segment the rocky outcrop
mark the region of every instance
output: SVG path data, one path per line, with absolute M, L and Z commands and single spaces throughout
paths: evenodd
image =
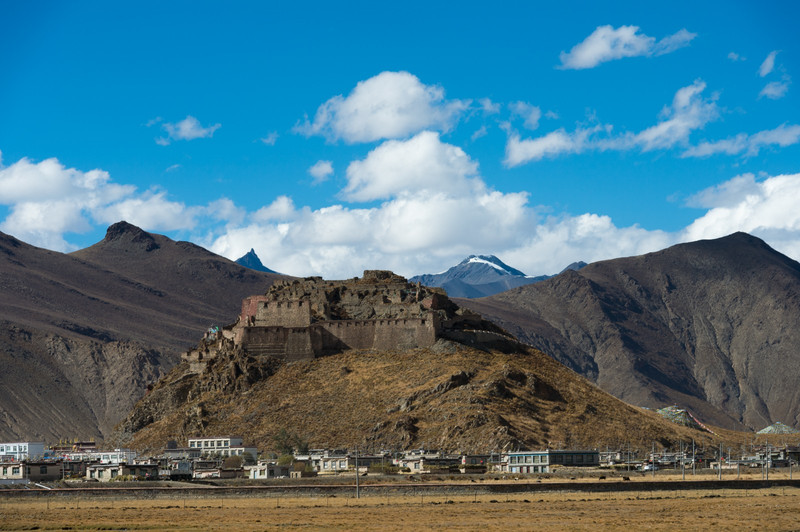
M 603 392 L 542 353 L 524 349 L 511 353 L 477 349 L 441 340 L 434 349 L 348 351 L 303 362 L 285 363 L 273 358 L 252 357 L 239 350 L 225 351 L 201 373 L 192 372 L 187 363 L 174 368 L 117 428 L 117 441 L 138 449 L 156 449 L 169 439 L 184 441 L 189 437 L 217 434 L 238 434 L 264 451 L 270 451 L 274 436 L 284 430 L 296 434 L 314 447 L 339 447 L 358 446 L 363 449 L 406 449 L 423 447 L 457 451 L 548 447 L 614 445 L 629 441 L 649 446 L 651 441 L 703 440 L 709 435 L 674 425 L 659 416 L 629 406 Z

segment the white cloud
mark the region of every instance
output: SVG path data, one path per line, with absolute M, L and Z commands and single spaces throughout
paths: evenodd
M 542 159 L 570 153 L 579 153 L 589 150 L 615 150 L 622 151 L 638 148 L 645 152 L 657 149 L 668 149 L 680 144 L 687 144 L 691 132 L 703 128 L 707 123 L 716 119 L 720 115 L 714 96 L 707 99 L 701 96 L 707 84 L 697 79 L 692 85 L 679 89 L 674 96 L 672 104 L 661 111 L 662 119 L 654 125 L 638 133 L 628 133 L 612 136 L 613 125 L 596 125 L 592 127 L 579 127 L 571 133 L 562 128 L 537 138 L 523 140 L 516 132 L 510 132 L 506 147 L 505 165 L 511 167 Z
M 800 125 L 790 125 L 782 124 L 774 129 L 761 131 L 752 135 L 741 133 L 733 137 L 713 142 L 703 142 L 686 150 L 681 157 L 703 157 L 718 154 L 756 156 L 762 148 L 773 146 L 786 147 L 800 142 Z
M 710 238 L 717 238 L 738 231 L 743 231 L 767 239 L 770 245 L 796 259 L 800 256 L 800 211 L 797 207 L 797 200 L 800 196 L 800 174 L 772 176 L 762 181 L 758 181 L 751 175 L 738 176 L 727 182 L 699 193 L 695 198 L 699 198 L 703 205 L 712 208 L 682 231 L 681 238 L 687 241 Z
M 768 55 L 762 63 L 759 68 L 758 73 L 760 77 L 765 77 L 773 71 L 775 64 L 775 58 L 779 51 L 775 50 L 768 54 Z
M 738 54 L 734 52 L 729 52 L 727 56 L 729 60 L 730 60 L 734 62 L 743 61 L 747 59 L 743 57 L 742 57 Z
M 36 163 L 24 158 L 7 167 L 0 166 L 0 203 L 9 206 L 9 214 L 0 224 L 0 229 L 29 243 L 61 251 L 73 250 L 62 235 L 67 232 L 84 232 L 92 227 L 93 211 L 100 206 L 118 201 L 134 192 L 136 187 L 111 183 L 109 173 L 98 169 L 85 172 L 72 168 L 65 168 L 57 159 L 52 158 Z
M 541 110 L 539 107 L 532 105 L 526 102 L 519 101 L 509 104 L 509 107 L 512 112 L 512 114 L 523 118 L 524 122 L 524 127 L 530 130 L 534 130 L 538 128 L 540 119 L 542 115 Z
M 332 162 L 327 160 L 320 160 L 308 169 L 309 174 L 314 178 L 314 183 L 316 184 L 326 181 L 334 172 Z
M 461 115 L 469 106 L 469 101 L 445 100 L 444 89 L 438 86 L 425 85 L 415 76 L 407 72 L 390 72 L 386 71 L 359 83 L 346 98 L 340 95 L 330 99 L 319 107 L 312 123 L 307 120 L 296 126 L 294 130 L 307 136 L 322 135 L 330 141 L 341 139 L 348 143 L 369 142 L 384 139 L 403 138 L 426 129 L 441 131 L 449 131 Z
M 438 132 L 424 131 L 408 140 L 400 141 L 393 140 L 385 142 L 370 152 L 365 159 L 351 162 L 346 171 L 348 182 L 341 195 L 349 201 L 369 201 L 383 199 L 410 191 L 415 193 L 420 191 L 437 192 L 472 187 L 470 178 L 477 176 L 478 165 L 459 147 L 441 142 Z
M 472 134 L 470 138 L 473 142 L 480 138 L 484 137 L 488 134 L 488 130 L 486 126 L 482 125 L 481 127 Z
M 71 250 L 64 234 L 126 219 L 147 230 L 180 231 L 206 235 L 197 242 L 229 258 L 237 258 L 253 247 L 268 267 L 293 275 L 322 275 L 328 278 L 350 278 L 365 269 L 386 268 L 404 275 L 438 271 L 476 252 L 493 253 L 531 275 L 555 273 L 574 260 L 593 261 L 654 251 L 679 242 L 722 236 L 741 229 L 761 237 L 778 250 L 800 258 L 800 211 L 795 207 L 800 193 L 800 174 L 758 178 L 747 173 L 693 195 L 688 204 L 706 211 L 684 229 L 672 232 L 617 226 L 609 216 L 591 212 L 542 217 L 524 192 L 505 193 L 489 188 L 477 173 L 477 164 L 461 149 L 442 142 L 436 133 L 426 131 L 406 141 L 386 141 L 359 161 L 361 178 L 351 192 L 371 200 L 380 197 L 382 203 L 361 209 L 337 204 L 315 209 L 297 205 L 286 195 L 251 213 L 224 197 L 200 207 L 170 201 L 166 190 L 137 193 L 134 187 L 115 184 L 106 172 L 68 169 L 52 158 L 36 164 L 26 159 L 0 169 L 0 190 L 13 191 L 14 196 L 0 196 L 10 210 L 0 229 L 28 242 L 53 249 Z M 800 126 L 789 126 L 747 137 L 744 145 L 771 142 L 790 132 L 800 136 Z M 404 161 L 403 167 L 393 169 L 395 180 L 383 180 L 383 168 L 392 168 L 395 161 Z M 55 191 L 45 194 L 38 184 L 45 182 Z
M 149 191 L 139 196 L 127 198 L 111 204 L 94 209 L 92 215 L 95 220 L 102 223 L 111 224 L 121 220 L 125 220 L 134 225 L 150 230 L 173 231 L 171 230 L 192 229 L 196 224 L 197 208 L 187 208 L 185 204 L 168 200 L 164 191 Z
M 281 222 L 287 221 L 293 219 L 295 214 L 295 207 L 293 201 L 287 196 L 278 196 L 271 204 L 261 208 L 253 215 L 253 221 L 259 223 L 270 222 L 274 221 Z
M 64 233 L 81 233 L 91 230 L 96 223 L 113 223 L 124 219 L 149 230 L 171 230 L 189 228 L 193 226 L 199 208 L 187 208 L 183 204 L 167 201 L 165 192 L 148 192 L 138 195 L 134 186 L 113 183 L 107 172 L 100 170 L 83 171 L 64 167 L 55 157 L 36 163 L 24 158 L 9 166 L 0 168 L 0 188 L 4 191 L 0 198 L 0 204 L 9 205 L 9 214 L 0 224 L 0 229 L 29 243 L 60 251 L 69 251 L 75 248 L 64 239 Z
M 360 274 L 363 269 L 384 268 L 411 275 L 437 267 L 442 257 L 461 258 L 477 249 L 495 250 L 510 245 L 530 226 L 532 211 L 527 206 L 527 193 L 505 194 L 478 186 L 470 189 L 435 193 L 405 193 L 372 208 L 351 208 L 335 205 L 318 209 L 294 208 L 289 200 L 283 200 L 278 208 L 272 208 L 271 221 L 266 215 L 242 227 L 229 230 L 207 244 L 214 251 L 229 257 L 238 256 L 254 247 L 262 261 L 272 269 L 297 275 L 324 275 L 329 278 L 347 278 Z
M 789 81 L 785 80 L 783 81 L 774 81 L 767 84 L 759 93 L 759 98 L 764 97 L 775 100 L 783 97 L 788 91 L 789 85 Z
M 495 114 L 499 113 L 501 107 L 499 103 L 493 103 L 491 99 L 487 98 L 481 98 L 478 102 L 483 113 L 488 115 Z
M 600 26 L 583 41 L 572 48 L 569 53 L 561 52 L 560 56 L 561 64 L 560 68 L 567 69 L 583 69 L 592 68 L 601 63 L 627 57 L 662 55 L 672 52 L 682 47 L 687 46 L 696 35 L 683 29 L 658 41 L 654 38 L 638 32 L 640 27 L 634 26 L 621 26 L 615 30 L 611 25 Z
M 208 204 L 209 205 L 199 211 L 203 216 L 207 216 L 219 221 L 223 221 L 227 224 L 237 226 L 243 223 L 247 214 L 246 210 L 236 205 L 233 201 L 228 198 L 223 197 Z
M 553 157 L 564 154 L 582 152 L 589 147 L 591 135 L 599 131 L 600 125 L 589 129 L 580 128 L 571 133 L 567 133 L 563 128 L 549 133 L 541 137 L 522 140 L 517 133 L 512 133 L 507 140 L 504 164 L 508 167 L 514 167 L 532 161 L 538 161 L 545 157 Z
M 261 142 L 266 145 L 273 146 L 274 146 L 276 142 L 279 135 L 276 131 L 271 131 L 267 136 L 260 139 Z
M 692 85 L 682 88 L 676 92 L 671 107 L 662 110 L 665 120 L 637 134 L 633 139 L 633 143 L 640 146 L 645 151 L 670 148 L 676 144 L 685 143 L 692 131 L 703 128 L 707 123 L 713 121 L 720 115 L 715 102 L 716 96 L 709 99 L 703 99 L 701 95 L 707 85 L 702 80 L 696 80 Z
M 164 123 L 162 126 L 167 133 L 167 137 L 161 137 L 156 139 L 156 143 L 160 145 L 168 145 L 171 141 L 180 140 L 193 140 L 199 138 L 211 138 L 216 130 L 222 126 L 218 123 L 208 127 L 203 127 L 195 117 L 189 115 L 184 119 L 176 123 Z

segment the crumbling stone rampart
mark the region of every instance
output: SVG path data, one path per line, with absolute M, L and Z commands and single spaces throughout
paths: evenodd
M 406 279 L 386 271 L 365 271 L 363 277 L 344 281 L 325 281 L 318 277 L 276 282 L 265 295 L 255 295 L 244 299 L 238 321 L 217 334 L 207 334 L 198 348 L 183 356 L 195 365 L 211 359 L 225 346 L 240 347 L 252 355 L 280 357 L 288 361 L 305 360 L 350 349 L 369 349 L 388 350 L 430 347 L 449 330 L 460 330 L 459 339 L 467 330 L 484 329 L 488 325 L 476 314 L 458 307 L 450 301 L 442 290 L 409 283 Z M 504 333 L 492 325 L 494 333 Z

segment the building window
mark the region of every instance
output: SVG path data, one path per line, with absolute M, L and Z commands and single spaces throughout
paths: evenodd
M 94 471 L 93 469 L 89 471 L 90 477 L 91 478 L 95 478 L 95 469 Z
M 46 465 L 42 465 L 41 467 L 40 465 L 40 474 L 42 475 L 46 475 L 47 473 L 47 467 Z
M 16 466 L 14 467 L 12 467 L 12 475 L 19 475 L 20 473 L 20 467 Z
M 115 478 L 116 477 L 118 473 L 117 470 L 113 470 L 112 468 L 111 473 L 111 478 Z

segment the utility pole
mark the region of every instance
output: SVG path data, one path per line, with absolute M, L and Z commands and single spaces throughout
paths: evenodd
M 680 443 L 680 456 L 681 464 L 682 480 L 686 481 L 685 480 L 685 460 L 684 447 L 684 443 L 682 440 Z
M 358 499 L 360 498 L 359 479 L 358 455 L 358 449 L 356 446 L 355 455 L 355 462 L 356 484 L 356 498 Z
M 695 442 L 693 438 L 692 443 L 693 452 L 692 457 L 693 455 L 692 462 L 692 473 L 693 477 L 695 475 L 696 463 L 696 455 Z
M 769 478 L 769 470 L 771 463 L 771 452 L 770 445 L 771 444 L 767 443 L 767 454 L 765 462 L 766 468 L 766 479 L 768 482 Z
M 652 478 L 655 478 L 655 442 L 652 443 L 651 464 Z
M 720 448 L 718 462 L 718 480 L 721 480 L 722 472 L 723 449 L 723 445 L 721 442 L 720 444 Z

